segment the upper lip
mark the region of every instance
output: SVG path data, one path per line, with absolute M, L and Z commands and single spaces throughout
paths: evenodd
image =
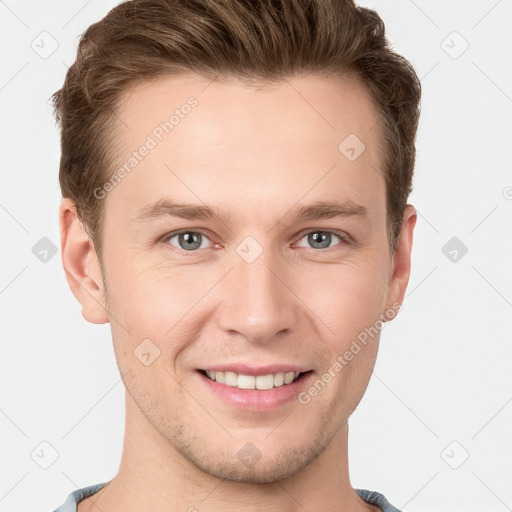
M 283 372 L 285 373 L 290 372 L 294 372 L 301 373 L 309 371 L 311 369 L 306 367 L 290 364 L 277 364 L 261 365 L 257 366 L 240 363 L 227 363 L 225 364 L 220 364 L 208 365 L 200 369 L 204 370 L 217 371 L 230 371 L 244 375 L 255 376 L 273 374 Z

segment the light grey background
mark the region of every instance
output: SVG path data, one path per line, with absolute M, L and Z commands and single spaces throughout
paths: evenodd
M 422 115 L 418 136 L 415 188 L 410 200 L 420 213 L 414 237 L 413 268 L 403 310 L 384 330 L 374 375 L 364 398 L 350 421 L 351 484 L 384 493 L 391 503 L 410 512 L 435 511 L 512 511 L 512 341 L 509 327 L 512 310 L 512 122 L 512 0 L 450 1 L 366 0 L 360 4 L 375 8 L 383 17 L 390 40 L 414 65 L 423 83 Z M 67 67 L 73 62 L 79 34 L 116 4 L 104 0 L 43 2 L 0 0 L 1 70 L 0 79 L 1 134 L 0 220 L 3 234 L 0 255 L 1 358 L 0 413 L 1 450 L 0 511 L 52 511 L 76 488 L 108 480 L 117 472 L 122 446 L 124 422 L 124 390 L 114 359 L 109 326 L 87 324 L 66 282 L 59 251 L 44 262 L 37 257 L 40 240 L 46 236 L 59 250 L 58 203 L 59 138 L 48 98 L 62 84 Z M 462 256 L 461 242 L 468 248 Z M 52 463 L 53 449 L 59 457 Z

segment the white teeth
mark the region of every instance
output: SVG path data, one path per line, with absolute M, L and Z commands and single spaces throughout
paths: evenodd
M 241 389 L 251 389 L 266 390 L 270 389 L 291 383 L 297 379 L 300 374 L 299 372 L 279 372 L 275 374 L 252 376 L 240 374 L 230 371 L 216 371 L 206 370 L 206 373 L 210 379 L 214 380 L 222 384 L 233 387 L 237 387 Z
M 274 375 L 274 386 L 277 387 L 282 386 L 284 383 L 284 372 L 281 372 Z
M 294 372 L 286 372 L 284 376 L 284 384 L 288 384 L 292 382 L 294 380 L 295 376 Z
M 243 375 L 239 374 L 237 384 L 239 389 L 255 389 L 256 385 L 256 378 L 255 376 L 251 376 Z
M 256 388 L 261 390 L 272 389 L 274 386 L 274 377 L 272 374 L 268 374 L 270 375 L 258 376 L 256 378 Z
M 224 384 L 228 386 L 236 387 L 238 384 L 237 382 L 238 378 L 237 374 L 235 373 L 236 372 L 226 371 L 224 376 L 225 380 Z

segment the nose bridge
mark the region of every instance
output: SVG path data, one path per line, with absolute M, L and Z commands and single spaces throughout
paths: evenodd
M 257 246 L 254 239 L 242 242 L 237 248 L 233 256 L 233 268 L 224 282 L 223 299 L 221 310 L 220 327 L 226 331 L 235 331 L 245 336 L 249 341 L 258 342 L 270 341 L 277 334 L 294 326 L 297 320 L 296 313 L 296 305 L 293 299 L 293 295 L 282 281 L 285 275 L 284 264 L 270 247 Z

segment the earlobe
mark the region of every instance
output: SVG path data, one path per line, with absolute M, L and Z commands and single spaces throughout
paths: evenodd
M 394 252 L 389 274 L 388 289 L 386 300 L 386 311 L 395 310 L 393 317 L 397 314 L 397 305 L 402 305 L 409 280 L 411 265 L 411 257 L 413 241 L 413 233 L 417 218 L 417 213 L 415 209 L 412 205 L 408 204 L 405 209 L 403 216 L 401 231 L 397 246 Z
M 73 294 L 82 306 L 82 315 L 88 322 L 100 324 L 109 322 L 109 317 L 105 302 L 103 282 L 98 258 L 93 244 L 84 230 L 77 216 L 75 204 L 68 198 L 63 198 L 59 207 L 59 217 L 62 261 L 67 281 Z

